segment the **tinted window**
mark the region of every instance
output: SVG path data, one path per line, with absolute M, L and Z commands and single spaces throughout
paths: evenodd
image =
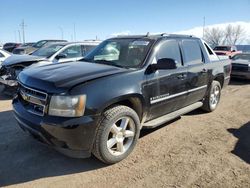
M 62 52 L 62 54 L 65 54 L 66 56 L 66 58 L 71 58 L 82 57 L 81 48 L 81 46 L 79 45 L 75 46 L 73 46 L 69 47 Z
M 170 58 L 175 60 L 177 64 L 177 66 L 181 66 L 181 58 L 180 49 L 177 41 L 175 40 L 166 40 L 168 41 L 164 41 L 161 45 L 158 52 L 157 51 L 156 58 L 157 60 L 165 58 Z
M 186 63 L 190 65 L 194 64 L 198 64 L 202 62 L 202 57 L 201 50 L 199 44 L 196 40 L 183 40 L 182 45 L 183 43 L 183 47 Z
M 221 51 L 230 51 L 230 47 L 226 46 L 218 46 L 214 48 L 214 50 Z

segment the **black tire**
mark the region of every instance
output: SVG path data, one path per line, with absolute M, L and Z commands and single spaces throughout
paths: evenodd
M 92 152 L 96 157 L 102 161 L 107 164 L 113 164 L 118 162 L 126 158 L 133 150 L 136 144 L 139 137 L 140 129 L 140 121 L 138 116 L 136 112 L 132 109 L 126 106 L 115 106 L 105 111 L 97 129 L 97 132 Z M 112 146 L 108 147 L 108 144 L 115 140 L 111 143 L 117 143 Z M 119 128 L 120 131 L 117 133 L 115 128 Z M 126 127 L 125 130 L 122 129 L 123 125 Z M 122 144 L 119 139 L 123 139 Z M 121 134 L 123 134 L 123 138 L 121 138 Z M 135 134 L 132 136 L 132 132 Z M 120 122 L 120 126 L 118 126 L 119 124 Z M 127 127 L 125 124 L 127 123 Z
M 217 107 L 220 101 L 221 91 L 221 86 L 219 82 L 214 80 L 211 85 L 209 91 L 209 92 L 204 101 L 204 103 L 202 107 L 201 107 L 204 111 L 209 112 L 210 112 L 214 111 Z M 215 96 L 215 91 L 216 91 L 220 92 Z M 215 97 L 216 97 L 216 101 L 212 102 L 214 98 Z

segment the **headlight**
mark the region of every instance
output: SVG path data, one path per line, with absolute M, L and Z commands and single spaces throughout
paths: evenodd
M 57 116 L 70 117 L 78 117 L 83 116 L 85 108 L 86 99 L 86 95 L 77 95 L 75 96 L 52 96 L 49 107 L 49 115 Z

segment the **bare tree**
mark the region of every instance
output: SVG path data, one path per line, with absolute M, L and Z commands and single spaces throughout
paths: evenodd
M 212 46 L 221 45 L 234 45 L 242 42 L 245 38 L 245 32 L 241 25 L 239 25 L 233 26 L 230 24 L 226 26 L 225 29 L 215 28 L 208 28 L 205 30 L 204 39 L 205 40 Z
M 225 29 L 224 44 L 230 45 L 234 45 L 238 43 L 242 42 L 243 39 L 244 41 L 245 36 L 245 32 L 241 25 L 232 26 L 230 23 Z
M 208 42 L 211 46 L 216 46 L 221 44 L 223 40 L 224 36 L 224 33 L 222 29 L 218 28 L 210 28 L 212 29 L 207 28 L 206 30 L 205 28 L 204 39 L 204 40 Z

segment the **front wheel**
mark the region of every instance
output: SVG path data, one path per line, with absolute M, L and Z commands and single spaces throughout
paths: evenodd
M 132 109 L 126 106 L 119 105 L 109 109 L 104 112 L 103 116 L 98 128 L 96 137 L 93 149 L 93 154 L 99 159 L 105 163 L 110 164 L 116 163 L 124 159 L 131 153 L 135 146 L 137 142 L 139 136 L 140 128 L 140 123 L 139 118 L 136 112 Z
M 209 92 L 204 101 L 204 103 L 202 107 L 202 109 L 208 112 L 210 112 L 214 111 L 217 107 L 219 103 L 221 94 L 221 86 L 219 82 L 214 80 L 211 85 Z

